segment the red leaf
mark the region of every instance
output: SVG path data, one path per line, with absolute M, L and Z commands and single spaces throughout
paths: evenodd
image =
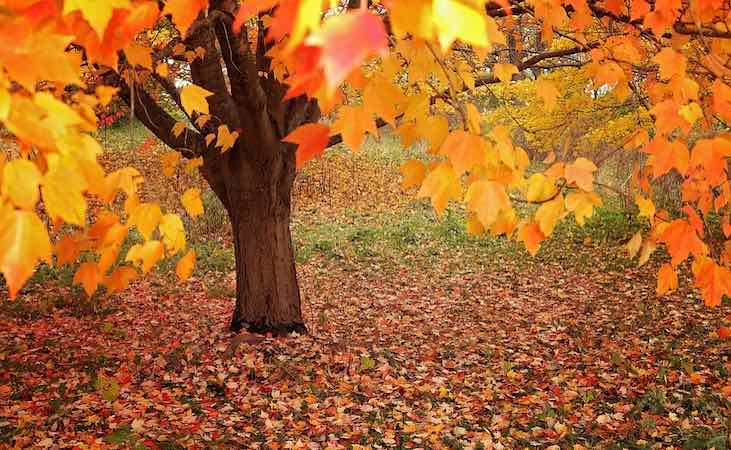
M 319 155 L 328 145 L 330 128 L 322 124 L 312 123 L 300 126 L 284 138 L 283 141 L 291 143 L 298 144 L 296 156 L 296 163 L 297 169 L 300 169 L 305 162 Z

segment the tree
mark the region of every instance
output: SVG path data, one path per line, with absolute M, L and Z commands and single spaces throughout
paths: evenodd
M 565 0 L 392 0 L 388 2 L 299 0 L 169 0 L 165 1 L 25 0 L 2 6 L 0 28 L 0 119 L 20 143 L 18 156 L 4 164 L 0 229 L 0 267 L 13 297 L 41 260 L 63 264 L 76 260 L 81 251 L 98 256 L 80 265 L 75 278 L 91 296 L 101 284 L 113 293 L 163 258 L 184 254 L 185 238 L 180 218 L 138 198 L 139 173 L 130 167 L 106 175 L 95 159 L 101 148 L 88 133 L 96 128 L 95 114 L 116 95 L 128 102 L 135 117 L 201 172 L 230 215 L 236 254 L 237 302 L 230 328 L 281 332 L 304 331 L 289 227 L 291 187 L 298 167 L 338 141 L 357 151 L 368 133 L 376 138 L 382 125 L 394 126 L 405 146 L 422 139 L 430 149 L 423 159 L 408 161 L 402 169 L 405 187 L 416 187 L 440 215 L 451 201 L 462 201 L 471 215 L 466 226 L 472 233 L 514 236 L 535 254 L 560 219 L 571 216 L 581 225 L 602 200 L 594 191 L 596 164 L 565 139 L 553 143 L 539 138 L 520 118 L 525 110 L 544 120 L 577 113 L 579 104 L 613 112 L 606 120 L 623 121 L 614 152 L 630 151 L 636 164 L 631 195 L 651 230 L 632 239 L 628 248 L 644 263 L 659 244 L 664 244 L 672 260 L 659 271 L 658 294 L 677 287 L 677 266 L 692 255 L 695 283 L 709 306 L 731 292 L 731 246 L 708 247 L 708 218 L 720 216 L 725 237 L 730 236 L 726 158 L 731 155 L 727 126 L 731 111 L 727 9 L 723 2 L 700 0 L 627 1 Z M 671 213 L 654 207 L 652 185 L 671 171 L 681 178 L 682 209 Z M 135 227 L 146 240 L 132 247 L 119 265 L 114 263 L 126 233 Z M 503 117 L 485 120 L 478 107 L 486 96 L 502 104 Z M 196 189 L 186 190 L 181 200 L 191 216 L 203 212 Z M 188 251 L 177 264 L 180 278 L 189 276 L 196 255 Z M 527 86 L 519 96 L 507 97 L 510 86 Z M 519 218 L 515 202 L 532 204 Z M 54 246 L 42 217 L 54 226 Z M 180 157 L 168 156 L 164 164 L 176 166 Z M 105 206 L 88 208 L 94 196 Z M 125 195 L 122 208 L 115 200 L 119 191 Z M 164 106 L 168 100 L 178 108 L 177 114 Z M 581 73 L 566 85 L 568 72 Z M 570 119 L 554 126 L 568 129 Z

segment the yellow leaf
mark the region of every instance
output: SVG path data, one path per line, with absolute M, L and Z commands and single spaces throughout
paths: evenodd
M 422 161 L 412 159 L 403 163 L 400 169 L 403 176 L 402 187 L 406 189 L 420 186 L 424 179 L 426 172 L 426 168 Z
M 415 132 L 426 139 L 430 147 L 430 151 L 436 153 L 449 135 L 449 123 L 446 117 L 440 116 L 429 116 L 416 121 Z
M 81 284 L 84 290 L 90 298 L 95 291 L 96 291 L 101 277 L 101 273 L 96 263 L 92 262 L 84 262 L 79 267 L 73 278 L 73 284 Z
M 527 188 L 526 197 L 529 202 L 542 202 L 547 200 L 556 194 L 557 190 L 554 180 L 552 178 L 548 177 L 541 173 L 532 174 L 527 181 Z
M 475 212 L 477 217 L 485 228 L 490 228 L 497 219 L 500 212 L 511 208 L 510 200 L 503 185 L 494 181 L 479 180 L 470 185 L 465 196 L 465 200 L 469 210 Z
M 214 94 L 213 93 L 195 84 L 190 84 L 184 87 L 183 87 L 180 93 L 180 100 L 184 109 L 188 115 L 192 115 L 194 111 L 208 115 L 209 113 L 209 106 L 206 98 Z
M 579 225 L 583 226 L 587 217 L 591 217 L 595 206 L 600 206 L 602 202 L 601 198 L 595 192 L 570 192 L 566 197 L 565 201 L 567 210 L 574 213 L 576 221 Z
M 560 194 L 554 199 L 542 204 L 535 213 L 535 220 L 538 222 L 540 231 L 545 236 L 549 236 L 552 232 L 557 222 L 562 216 L 564 212 L 564 200 Z
M 652 221 L 653 221 L 655 214 L 655 207 L 652 199 L 648 198 L 647 199 L 639 195 L 637 195 L 635 199 L 637 205 L 639 209 L 638 217 L 646 217 Z
M 455 40 L 459 39 L 465 43 L 474 45 L 480 47 L 487 47 L 489 44 L 487 36 L 487 28 L 484 10 L 477 9 L 483 7 L 472 2 L 474 7 L 457 0 L 434 0 L 433 5 L 433 20 L 438 32 L 439 40 L 442 50 L 448 49 Z
M 192 273 L 195 265 L 196 254 L 194 250 L 190 250 L 187 254 L 178 261 L 176 265 L 176 273 L 179 279 L 184 280 L 188 279 Z
M 358 151 L 365 140 L 366 133 L 370 133 L 375 136 L 379 136 L 373 116 L 361 106 L 354 107 L 352 106 L 343 106 L 338 113 L 338 118 L 333 126 L 333 130 L 341 133 L 343 141 L 352 151 Z
M 216 147 L 220 147 L 222 154 L 232 148 L 238 138 L 239 134 L 238 130 L 231 133 L 227 125 L 221 125 L 218 129 L 217 136 Z
M 174 174 L 178 164 L 181 159 L 181 154 L 175 151 L 171 151 L 164 154 L 160 156 L 160 160 L 162 164 L 162 169 L 164 176 L 169 178 Z
M 167 78 L 169 75 L 169 66 L 165 63 L 161 63 L 163 64 L 158 64 L 155 69 L 155 71 L 159 76 L 163 78 Z
M 186 240 L 184 228 L 182 221 L 177 214 L 167 214 L 162 217 L 159 226 L 163 242 L 169 254 L 174 254 L 181 250 L 185 249 L 186 245 Z
M 131 226 L 135 226 L 142 235 L 145 240 L 149 240 L 152 234 L 162 218 L 162 214 L 159 205 L 154 203 L 140 203 L 134 210 L 130 216 L 127 223 Z
M 381 118 L 394 127 L 398 113 L 397 103 L 404 103 L 404 97 L 399 88 L 379 77 L 368 84 L 365 88 L 363 94 L 363 103 L 365 110 L 374 115 Z
M 60 218 L 67 223 L 82 226 L 86 223 L 86 201 L 83 192 L 87 187 L 83 176 L 72 170 L 73 166 L 59 163 L 50 169 L 43 178 L 41 188 L 44 205 L 48 214 L 52 220 Z
M 27 211 L 9 210 L 6 206 L 0 213 L 0 270 L 5 277 L 11 299 L 15 297 L 18 291 L 32 274 L 38 261 L 42 260 L 51 265 L 51 245 L 45 225 L 35 213 Z
M 160 241 L 154 240 L 150 240 L 142 244 L 134 244 L 129 250 L 125 258 L 125 261 L 129 261 L 142 268 L 143 273 L 147 273 L 161 258 L 163 254 L 164 246 Z
M 175 137 L 177 137 L 186 129 L 186 125 L 182 122 L 176 122 L 172 129 L 172 132 Z
M 100 258 L 98 263 L 99 273 L 103 274 L 116 262 L 119 251 L 119 246 L 109 246 L 104 249 L 101 253 Z
M 104 38 L 104 33 L 108 23 L 112 17 L 113 9 L 128 9 L 131 7 L 129 0 L 65 0 L 64 5 L 63 14 L 66 15 L 74 11 L 80 10 L 82 15 L 96 33 L 100 40 Z
M 498 63 L 493 66 L 493 72 L 496 78 L 505 83 L 511 82 L 513 76 L 519 72 L 516 66 L 512 64 L 506 63 Z
M 15 159 L 4 165 L 1 189 L 3 195 L 9 198 L 17 207 L 25 209 L 33 209 L 37 203 L 39 195 L 38 191 L 38 187 L 41 180 L 41 173 L 33 162 L 23 159 Z
M 204 210 L 202 202 L 200 198 L 200 190 L 197 188 L 188 188 L 181 197 L 181 201 L 184 207 L 190 216 L 194 218 L 202 214 L 203 214 Z
M 461 189 L 459 180 L 451 166 L 447 163 L 440 164 L 427 175 L 417 195 L 417 198 L 429 197 L 436 212 L 441 215 L 445 209 L 450 199 L 459 200 L 461 196 Z

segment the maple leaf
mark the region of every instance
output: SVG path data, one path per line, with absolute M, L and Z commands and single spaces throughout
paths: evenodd
M 174 152 L 168 152 L 159 157 L 162 165 L 162 169 L 164 176 L 168 178 L 173 176 L 178 165 L 181 159 L 181 154 L 178 152 L 172 151 Z
M 582 227 L 585 223 L 586 219 L 592 216 L 595 207 L 602 205 L 602 199 L 595 192 L 570 192 L 566 197 L 565 201 L 567 210 L 574 213 L 576 222 Z
M 432 7 L 433 10 L 432 17 L 433 22 L 437 29 L 438 39 L 442 49 L 445 50 L 449 48 L 455 40 L 459 39 L 467 44 L 471 44 L 480 47 L 487 47 L 489 43 L 487 36 L 487 26 L 484 13 L 458 0 L 434 0 Z M 454 25 L 459 23 L 459 27 Z
M 239 136 L 239 132 L 237 131 L 231 132 L 227 125 L 221 125 L 218 129 L 217 136 L 216 147 L 220 147 L 222 154 L 232 148 Z
M 145 240 L 149 240 L 153 232 L 157 227 L 162 217 L 160 206 L 155 203 L 142 203 L 135 208 L 128 220 L 128 224 L 137 228 L 144 238 Z
M 107 0 L 103 1 L 93 0 L 64 0 L 63 14 L 68 14 L 74 11 L 80 10 L 83 16 L 89 23 L 100 38 L 104 36 L 104 32 L 115 8 L 124 9 L 131 7 L 129 0 Z
M 535 214 L 534 219 L 539 225 L 539 229 L 544 236 L 549 236 L 553 231 L 556 224 L 562 216 L 564 212 L 564 198 L 560 195 L 552 200 L 541 204 Z
M 596 164 L 585 158 L 581 157 L 576 159 L 573 163 L 566 165 L 564 173 L 567 183 L 571 184 L 574 183 L 581 189 L 585 191 L 592 191 L 594 179 L 593 173 L 597 170 Z
M 700 256 L 706 255 L 707 247 L 698 236 L 694 227 L 684 219 L 676 219 L 667 226 L 662 233 L 659 240 L 665 243 L 672 260 L 672 265 L 676 266 L 686 259 L 689 255 Z
M 42 260 L 51 265 L 51 245 L 45 225 L 35 213 L 27 211 L 9 210 L 5 206 L 0 212 L 0 270 L 4 275 L 9 291 L 10 298 L 15 298 L 18 291 L 34 271 L 38 261 Z
M 556 194 L 557 190 L 554 179 L 541 173 L 536 173 L 531 175 L 527 181 L 527 188 L 526 197 L 529 202 L 542 202 L 551 198 Z
M 203 204 L 200 198 L 200 190 L 197 188 L 190 188 L 185 191 L 181 197 L 181 202 L 189 215 L 194 218 L 204 213 L 204 209 Z
M 720 306 L 723 296 L 731 296 L 731 271 L 725 267 L 719 265 L 714 261 L 709 258 L 701 257 L 695 260 L 692 266 L 692 270 L 695 277 L 695 284 L 700 290 L 706 306 L 711 307 Z
M 163 256 L 164 246 L 160 241 L 154 240 L 149 240 L 142 244 L 134 244 L 128 251 L 125 260 L 133 263 L 142 269 L 143 273 L 147 273 Z
M 305 45 L 317 46 L 322 49 L 318 64 L 323 68 L 329 89 L 334 90 L 350 73 L 354 69 L 364 62 L 367 57 L 378 55 L 387 49 L 388 43 L 386 32 L 382 20 L 376 15 L 364 8 L 357 11 L 335 16 L 325 21 L 322 27 L 317 31 L 309 35 L 305 41 Z
M 79 267 L 74 276 L 73 281 L 74 284 L 81 284 L 89 297 L 91 297 L 97 289 L 99 283 L 101 278 L 101 272 L 95 262 L 84 262 Z
M 301 169 L 305 162 L 321 154 L 328 145 L 330 129 L 327 125 L 314 123 L 302 125 L 283 138 L 283 141 L 298 145 L 296 152 L 296 166 L 298 170 Z
M 647 217 L 652 222 L 654 219 L 656 209 L 652 200 L 653 199 L 647 198 L 647 199 L 639 195 L 635 196 L 635 201 L 639 209 L 638 217 Z
M 180 98 L 181 103 L 185 111 L 189 116 L 192 115 L 194 111 L 208 115 L 209 113 L 209 106 L 206 98 L 214 94 L 213 93 L 195 84 L 189 84 L 181 89 Z
M 339 132 L 342 136 L 343 143 L 354 151 L 359 150 L 365 140 L 366 133 L 370 133 L 376 136 L 378 135 L 378 130 L 371 114 L 365 110 L 362 106 L 355 107 L 349 106 L 345 106 L 340 109 L 337 120 L 333 126 L 333 130 Z
M 519 229 L 517 237 L 518 240 L 523 242 L 529 253 L 534 256 L 539 250 L 541 242 L 545 240 L 545 236 L 541 231 L 539 224 L 534 222 L 530 222 L 525 224 Z
M 518 74 L 519 72 L 516 66 L 512 64 L 506 63 L 498 63 L 493 66 L 493 72 L 496 78 L 505 83 L 511 82 L 513 75 Z
M 243 24 L 254 16 L 259 14 L 261 12 L 273 9 L 279 2 L 279 0 L 247 0 L 242 2 L 241 6 L 236 14 L 233 25 L 233 30 L 239 30 Z
M 191 275 L 193 271 L 195 263 L 196 255 L 195 250 L 190 250 L 186 255 L 179 259 L 176 265 L 176 274 L 180 280 L 184 280 L 188 279 Z
M 511 209 L 510 200 L 503 185 L 497 182 L 491 181 L 482 180 L 474 182 L 470 185 L 465 196 L 465 201 L 470 211 L 474 211 L 484 228 L 490 228 L 497 220 L 499 213 L 504 210 Z
M 417 194 L 417 198 L 429 197 L 436 212 L 440 215 L 443 213 L 450 199 L 459 200 L 461 196 L 461 188 L 458 178 L 450 164 L 442 163 L 429 172 L 425 178 L 419 191 Z
M 77 173 L 70 164 L 64 165 L 57 163 L 43 176 L 41 191 L 45 208 L 52 220 L 61 219 L 67 223 L 82 226 L 86 223 L 86 201 L 82 192 L 87 188 L 84 178 Z
M 176 214 L 166 214 L 162 216 L 159 224 L 159 228 L 165 247 L 169 254 L 174 254 L 186 248 L 186 238 L 183 223 L 180 217 Z
M 42 176 L 39 170 L 33 162 L 23 159 L 15 159 L 4 165 L 1 189 L 2 195 L 8 197 L 17 207 L 25 209 L 31 209 L 35 207 L 39 197 L 39 193 L 38 189 Z
M 164 15 L 170 14 L 172 16 L 172 20 L 180 32 L 182 36 L 186 35 L 188 29 L 198 16 L 201 10 L 208 7 L 209 0 L 166 0 L 162 13 Z
M 678 285 L 678 279 L 677 274 L 675 270 L 671 265 L 666 263 L 662 265 L 658 272 L 657 281 L 657 285 L 656 292 L 659 297 L 669 292 L 677 289 Z
M 486 143 L 480 136 L 461 130 L 454 130 L 444 141 L 439 151 L 440 154 L 448 156 L 451 162 L 457 177 L 470 170 L 477 165 L 485 165 L 487 161 L 486 154 Z
M 659 70 L 661 79 L 667 80 L 676 75 L 683 76 L 686 71 L 686 59 L 683 54 L 669 47 L 664 47 L 660 52 L 653 57 L 653 61 L 659 64 Z
M 109 294 L 126 289 L 130 282 L 134 280 L 138 277 L 138 273 L 134 268 L 123 266 L 115 269 L 109 276 L 105 278 L 103 282 L 106 287 Z
M 401 165 L 400 170 L 403 176 L 402 187 L 406 189 L 413 187 L 417 187 L 421 185 L 426 175 L 426 168 L 424 163 L 418 160 L 413 159 L 405 162 Z

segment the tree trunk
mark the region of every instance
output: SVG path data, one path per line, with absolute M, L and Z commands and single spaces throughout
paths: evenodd
M 251 332 L 260 333 L 270 332 L 279 335 L 295 331 L 301 333 L 307 332 L 302 319 L 299 293 L 290 228 L 290 197 L 285 197 L 277 190 L 264 189 L 247 198 L 243 197 L 231 202 L 229 210 L 235 247 L 236 271 L 236 303 L 230 327 L 232 331 L 237 332 L 244 328 Z M 278 193 L 273 199 L 261 191 Z

